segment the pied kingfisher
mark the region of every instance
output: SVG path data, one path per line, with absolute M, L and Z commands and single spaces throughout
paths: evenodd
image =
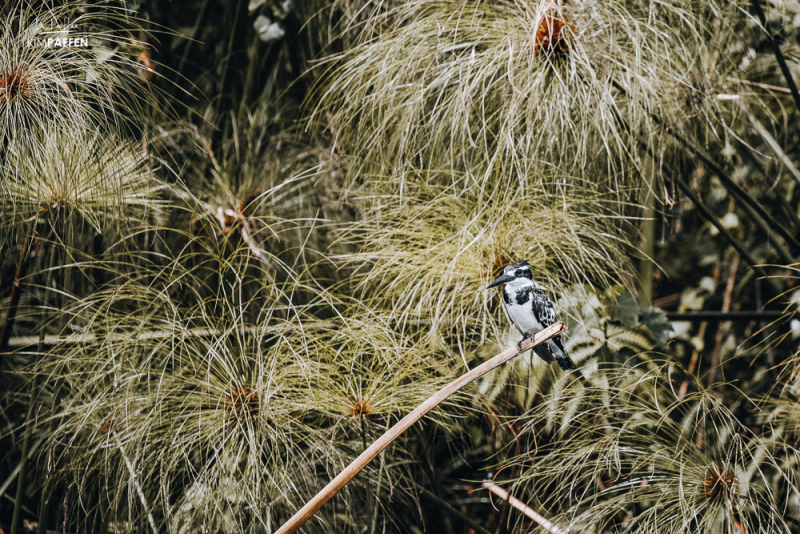
M 509 319 L 523 335 L 523 339 L 517 345 L 519 349 L 523 341 L 556 322 L 557 318 L 555 308 L 543 290 L 536 287 L 528 261 L 521 261 L 506 266 L 502 275 L 489 285 L 487 289 L 504 283 L 503 296 L 505 306 Z M 533 349 L 540 358 L 549 363 L 555 359 L 563 370 L 568 371 L 575 370 L 575 366 L 565 350 L 559 334 L 550 339 L 546 343 L 535 346 Z

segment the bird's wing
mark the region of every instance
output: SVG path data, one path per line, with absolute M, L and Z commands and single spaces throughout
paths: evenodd
M 557 321 L 557 317 L 555 309 L 552 303 L 544 292 L 540 290 L 535 290 L 532 296 L 532 310 L 537 319 L 545 329 Z M 547 343 L 551 350 L 553 356 L 563 370 L 568 371 L 575 370 L 575 365 L 569 357 L 564 348 L 560 334 L 550 339 Z
M 566 354 L 566 351 L 564 347 L 563 343 L 561 339 L 561 335 L 560 334 L 553 337 L 552 340 L 556 347 L 562 352 Z
M 531 304 L 533 313 L 539 323 L 545 328 L 549 327 L 557 321 L 556 311 L 552 303 L 544 292 L 544 291 L 537 289 L 532 292 L 531 299 Z

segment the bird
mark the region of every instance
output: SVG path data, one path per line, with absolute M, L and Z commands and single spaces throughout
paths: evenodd
M 558 320 L 554 306 L 544 291 L 536 286 L 528 260 L 523 260 L 506 266 L 501 276 L 486 287 L 489 289 L 504 284 L 503 297 L 506 311 L 510 321 L 523 334 L 523 339 L 517 344 L 517 348 L 521 350 L 521 342 L 548 327 Z M 550 363 L 555 359 L 563 371 L 572 371 L 576 369 L 574 364 L 565 349 L 559 333 L 544 343 L 533 347 L 534 352 L 545 362 Z

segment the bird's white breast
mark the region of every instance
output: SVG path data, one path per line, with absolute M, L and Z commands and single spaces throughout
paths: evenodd
M 542 330 L 543 326 L 537 321 L 532 311 L 530 299 L 520 306 L 514 299 L 506 307 L 509 316 L 512 322 L 525 334 L 534 334 Z
M 542 330 L 543 326 L 537 321 L 532 309 L 531 296 L 528 292 L 528 297 L 522 304 L 518 303 L 516 297 L 519 290 L 533 289 L 535 287 L 532 281 L 525 279 L 517 279 L 506 285 L 504 289 L 510 302 L 505 306 L 510 319 L 522 332 L 529 335 L 534 334 Z

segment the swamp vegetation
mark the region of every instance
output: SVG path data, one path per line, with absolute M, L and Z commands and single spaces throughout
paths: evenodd
M 395 441 L 301 528 L 308 533 L 800 533 L 800 262 L 800 3 L 794 0 L 255 0 L 61 0 L 34 2 L 3 0 L 0 11 L 0 532 L 271 533 L 279 527 L 386 430 L 449 382 L 519 341 L 498 292 L 484 289 L 509 263 L 526 258 L 566 324 L 565 345 L 579 371 L 570 374 L 525 353 L 461 390 Z

